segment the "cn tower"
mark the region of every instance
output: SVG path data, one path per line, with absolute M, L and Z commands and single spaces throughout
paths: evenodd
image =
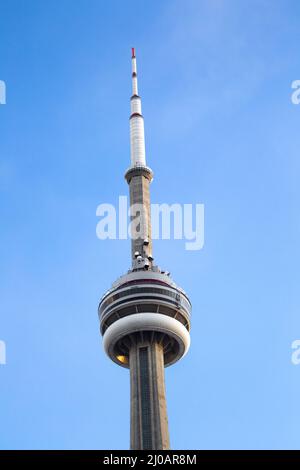
M 135 49 L 132 49 L 132 85 L 130 129 L 131 164 L 125 174 L 130 194 L 131 221 L 138 215 L 134 208 L 139 207 L 138 216 L 139 224 L 131 237 L 131 269 L 114 282 L 110 290 L 104 294 L 99 305 L 100 332 L 103 337 L 104 350 L 111 360 L 122 367 L 130 369 L 130 449 L 162 450 L 170 448 L 165 387 L 164 368 L 176 363 L 187 353 L 190 345 L 190 326 L 191 304 L 186 294 L 171 278 L 168 272 L 160 269 L 154 262 L 152 251 L 150 197 L 150 184 L 153 178 L 153 173 L 146 163 L 144 129 L 144 121 L 138 87 L 136 58 Z

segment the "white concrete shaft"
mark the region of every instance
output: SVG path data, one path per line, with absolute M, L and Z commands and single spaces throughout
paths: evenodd
M 130 133 L 131 155 L 131 166 L 140 166 L 138 165 L 146 166 L 145 148 L 144 125 L 144 121 L 142 116 L 137 115 L 130 118 Z

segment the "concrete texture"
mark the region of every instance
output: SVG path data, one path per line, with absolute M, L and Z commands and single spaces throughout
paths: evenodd
M 132 450 L 148 449 L 153 450 L 170 449 L 167 413 L 164 374 L 163 346 L 157 341 L 144 341 L 142 339 L 136 340 L 130 351 L 130 374 L 131 396 L 131 441 L 130 445 Z

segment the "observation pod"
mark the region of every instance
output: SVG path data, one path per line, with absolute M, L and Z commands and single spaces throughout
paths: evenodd
M 190 326 L 191 304 L 185 293 L 164 272 L 142 271 L 131 272 L 121 277 L 103 297 L 99 306 L 100 329 L 102 334 L 105 352 L 118 365 L 129 368 L 130 348 L 140 341 L 146 341 L 150 343 L 157 342 L 162 345 L 165 366 L 172 365 L 187 353 L 190 343 Z

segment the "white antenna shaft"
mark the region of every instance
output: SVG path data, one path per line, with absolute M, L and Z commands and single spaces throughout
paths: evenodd
M 131 105 L 130 128 L 131 159 L 131 166 L 146 166 L 145 149 L 144 122 L 142 114 L 141 103 L 141 99 L 138 93 L 137 72 L 136 57 L 134 48 L 132 48 L 132 90 Z

